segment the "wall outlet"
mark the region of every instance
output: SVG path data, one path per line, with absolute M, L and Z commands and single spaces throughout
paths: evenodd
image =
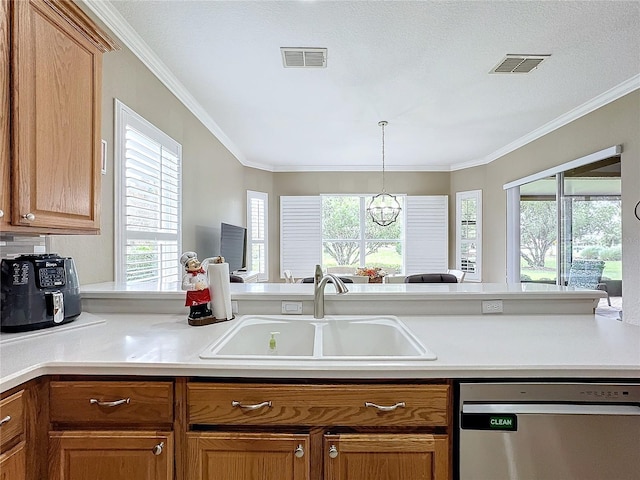
M 231 304 L 232 314 L 238 314 L 238 302 L 236 301 L 231 301 Z
M 503 312 L 503 304 L 502 300 L 487 300 L 482 302 L 482 314 L 494 314 Z
M 292 301 L 281 301 L 281 313 L 284 314 L 298 314 L 298 315 L 302 314 L 303 307 L 302 306 L 302 302 Z

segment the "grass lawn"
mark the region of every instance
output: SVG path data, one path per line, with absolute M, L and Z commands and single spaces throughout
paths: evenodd
M 544 269 L 532 269 L 528 268 L 526 262 L 521 259 L 521 274 L 529 276 L 533 281 L 548 280 L 555 281 L 556 277 L 556 257 L 547 257 Z M 605 261 L 605 267 L 603 272 L 603 276 L 613 280 L 622 280 L 622 261 Z
M 375 253 L 368 255 L 365 267 L 379 267 L 388 272 L 386 273 L 400 272 L 402 268 L 402 259 L 401 255 L 397 253 L 395 246 L 389 247 L 382 247 Z M 325 253 L 323 256 L 323 266 L 328 267 L 337 266 L 336 261 L 331 257 Z M 360 265 L 353 265 L 354 271 Z

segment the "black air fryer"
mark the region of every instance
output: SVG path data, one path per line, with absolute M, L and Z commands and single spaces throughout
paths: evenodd
M 78 278 L 73 259 L 61 257 L 56 254 L 42 254 L 40 255 L 22 255 L 14 259 L 3 259 L 1 263 L 0 306 L 0 329 L 4 332 L 18 332 L 50 327 L 73 321 L 81 312 L 81 302 Z

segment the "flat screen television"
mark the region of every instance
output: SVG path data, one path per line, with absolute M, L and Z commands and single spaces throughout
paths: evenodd
M 220 255 L 224 257 L 229 266 L 230 273 L 246 267 L 246 246 L 247 232 L 246 228 L 225 223 L 221 223 L 220 250 Z

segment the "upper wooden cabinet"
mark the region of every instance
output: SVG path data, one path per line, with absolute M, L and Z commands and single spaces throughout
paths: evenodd
M 5 230 L 6 226 L 10 224 L 9 212 L 10 206 L 10 194 L 9 196 L 10 182 L 9 158 L 10 152 L 9 117 L 10 105 L 9 78 L 10 72 L 9 41 L 10 37 L 8 28 L 9 24 L 8 0 L 0 0 L 0 107 L 2 114 L 0 118 L 0 230 Z
M 102 54 L 116 48 L 114 42 L 105 34 L 73 3 L 67 0 L 33 0 L 7 3 L 3 0 L 1 24 L 9 26 L 2 31 L 2 42 L 8 42 L 9 65 L 4 52 L 2 57 L 3 85 L 8 83 L 11 97 L 3 98 L 2 137 L 2 162 L 1 169 L 3 189 L 0 200 L 4 214 L 0 227 L 5 231 L 43 233 L 98 233 L 100 226 L 100 198 L 101 152 L 100 143 Z M 7 177 L 10 170 L 10 202 L 5 198 Z

